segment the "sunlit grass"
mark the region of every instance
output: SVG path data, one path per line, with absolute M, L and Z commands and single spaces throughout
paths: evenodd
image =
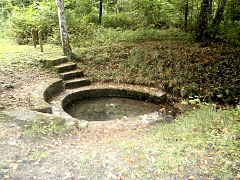
M 47 44 L 44 45 L 44 51 L 42 54 L 40 51 L 40 47 L 34 48 L 33 46 L 29 45 L 18 45 L 13 41 L 9 39 L 0 39 L 0 64 L 2 67 L 11 65 L 12 64 L 21 63 L 21 65 L 27 64 L 30 63 L 35 63 L 40 59 L 50 56 L 56 55 L 57 56 L 61 56 L 62 52 L 61 47 L 55 45 Z

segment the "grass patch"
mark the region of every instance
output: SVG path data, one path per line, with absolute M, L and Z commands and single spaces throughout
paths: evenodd
M 29 137 L 48 137 L 64 134 L 74 133 L 75 129 L 76 131 L 75 127 L 71 126 L 68 126 L 56 120 L 57 121 L 51 120 L 52 121 L 40 120 L 35 120 L 33 121 L 25 127 L 25 131 L 23 133 L 24 136 Z
M 179 117 L 172 123 L 159 125 L 147 138 L 144 146 L 146 146 L 149 152 L 156 152 L 156 165 L 159 171 L 165 173 L 186 171 L 190 169 L 193 174 L 204 174 L 211 177 L 218 177 L 224 179 L 232 177 L 238 173 L 239 173 L 239 166 L 240 160 L 239 156 L 240 150 L 239 152 L 240 142 L 239 144 L 240 126 L 239 120 L 240 118 L 240 108 L 228 110 L 216 110 L 215 106 L 208 105 L 184 114 Z
M 34 161 L 40 161 L 47 158 L 49 155 L 50 154 L 46 151 L 36 151 L 32 152 L 33 153 L 29 156 L 29 160 Z
M 115 146 L 116 146 L 120 148 L 127 149 L 132 149 L 137 146 L 139 145 L 135 142 L 131 140 L 117 140 L 119 141 L 115 141 L 112 143 L 114 147 Z
M 50 53 L 51 54 L 58 56 L 62 55 L 62 51 L 60 47 L 55 45 L 47 44 L 44 45 L 44 53 L 40 53 L 40 49 L 39 47 L 35 48 L 33 46 L 29 45 L 18 45 L 13 41 L 9 39 L 0 39 L 0 66 L 2 67 L 6 67 L 11 68 L 11 66 L 17 67 L 15 66 L 21 67 L 36 64 L 34 65 L 38 64 L 40 59 L 43 58 L 48 57 Z

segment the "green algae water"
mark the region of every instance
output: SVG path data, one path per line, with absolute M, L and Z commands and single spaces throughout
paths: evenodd
M 133 117 L 137 116 L 154 112 L 159 110 L 159 106 L 155 104 L 147 102 L 130 99 L 125 98 L 107 97 L 103 97 L 99 98 L 94 98 L 75 101 L 68 105 L 65 109 L 65 111 L 73 117 L 80 119 L 83 119 L 89 121 L 107 121 L 111 120 L 124 118 L 129 117 Z

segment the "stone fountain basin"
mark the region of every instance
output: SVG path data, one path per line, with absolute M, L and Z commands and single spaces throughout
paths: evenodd
M 55 79 L 41 85 L 36 90 L 36 91 L 31 93 L 30 98 L 30 103 L 33 104 L 33 110 L 50 113 L 64 118 L 65 119 L 70 121 L 77 118 L 74 118 L 64 111 L 67 105 L 75 101 L 83 99 L 105 97 L 114 97 L 127 98 L 144 101 L 160 105 L 166 102 L 167 97 L 166 93 L 163 92 L 158 89 L 141 86 L 124 84 L 114 83 L 96 83 L 89 86 L 85 86 L 80 88 L 74 89 L 68 89 L 64 90 L 60 79 Z M 81 119 L 77 119 L 81 121 L 85 121 Z M 47 109 L 47 111 L 44 110 Z
M 65 112 L 65 108 L 70 104 L 75 101 L 80 100 L 92 98 L 110 97 L 127 98 L 137 100 L 144 101 L 152 103 L 159 105 L 164 103 L 165 102 L 167 98 L 166 93 L 163 92 L 153 88 L 148 88 L 140 86 L 131 85 L 119 84 L 102 84 L 98 83 L 100 84 L 93 84 L 93 85 L 80 88 L 72 90 L 67 90 L 63 92 L 56 98 L 52 101 L 51 102 L 52 107 L 53 111 L 53 114 L 57 114 L 63 116 L 67 118 L 68 117 L 70 118 L 71 116 Z

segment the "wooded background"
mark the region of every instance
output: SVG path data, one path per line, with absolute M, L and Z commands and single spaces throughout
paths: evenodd
M 105 28 L 113 28 L 119 30 L 123 30 L 128 29 L 135 30 L 139 28 L 155 28 L 159 29 L 178 28 L 182 29 L 190 33 L 197 42 L 206 41 L 212 41 L 225 42 L 233 44 L 238 44 L 240 40 L 240 0 L 65 0 L 65 11 L 70 37 L 73 42 L 80 38 L 91 38 L 97 30 L 96 29 L 100 24 Z M 31 28 L 35 28 L 43 31 L 45 39 L 55 43 L 59 42 L 59 30 L 56 5 L 56 1 L 46 0 L 2 0 L 0 3 L 0 18 L 1 32 L 13 37 L 19 44 L 25 44 L 30 42 L 29 38 L 31 33 Z

